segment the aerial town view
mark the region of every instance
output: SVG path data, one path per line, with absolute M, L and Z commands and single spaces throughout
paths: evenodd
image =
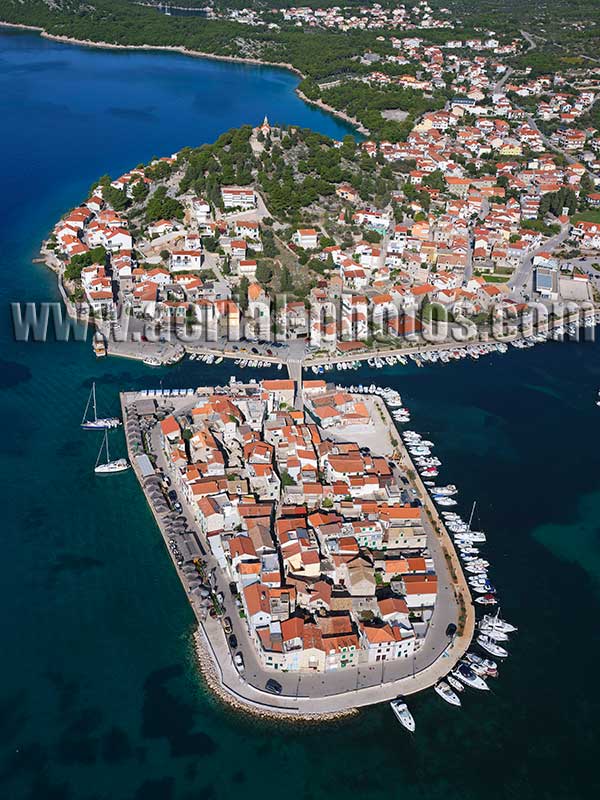
M 565 630 L 582 643 L 575 674 L 592 674 L 600 653 L 594 631 L 600 607 L 598 534 L 600 449 L 595 447 L 600 383 L 600 6 L 591 0 L 523 4 L 512 0 L 408 0 L 295 6 L 283 0 L 189 0 L 171 5 L 153 0 L 0 0 L 0 77 L 5 161 L 2 199 L 5 315 L 0 376 L 0 402 L 8 424 L 1 461 L 6 500 L 5 661 L 0 696 L 0 788 L 9 800 L 182 799 L 265 790 L 256 765 L 275 758 L 297 792 L 384 798 L 399 779 L 407 797 L 579 800 L 600 787 L 594 764 L 600 703 L 580 680 L 566 680 L 555 656 Z

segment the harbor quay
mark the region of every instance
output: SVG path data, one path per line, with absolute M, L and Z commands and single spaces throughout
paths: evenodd
M 321 720 L 350 713 L 359 708 L 418 692 L 435 685 L 457 665 L 471 643 L 476 622 L 470 592 L 446 528 L 421 481 L 382 398 L 373 395 L 346 392 L 320 379 L 296 384 L 290 380 L 239 383 L 232 379 L 228 386 L 121 393 L 121 405 L 129 458 L 199 624 L 195 639 L 200 667 L 210 689 L 225 702 L 249 712 L 281 718 Z M 330 402 L 336 404 L 342 421 L 322 426 Z
M 339 341 L 336 346 L 326 350 L 312 348 L 309 340 L 272 338 L 261 340 L 253 338 L 231 340 L 224 336 L 208 341 L 179 337 L 176 330 L 154 342 L 143 335 L 139 319 L 128 323 L 134 330 L 120 331 L 116 334 L 110 322 L 94 321 L 104 345 L 103 353 L 141 360 L 150 366 L 168 365 L 185 358 L 195 359 L 248 361 L 250 366 L 261 362 L 265 366 L 273 365 L 280 369 L 295 363 L 305 370 L 342 369 L 344 365 L 368 363 L 372 366 L 384 366 L 388 364 L 406 364 L 410 359 L 420 366 L 430 361 L 448 362 L 466 357 L 476 358 L 483 355 L 506 352 L 509 346 L 523 348 L 550 341 L 576 340 L 584 337 L 591 340 L 595 338 L 595 326 L 600 319 L 600 313 L 594 307 L 586 308 L 576 307 L 561 316 L 539 320 L 526 325 L 512 325 L 503 333 L 495 335 L 493 330 L 478 332 L 477 336 L 467 338 L 415 336 L 394 342 L 367 344 L 361 341 Z

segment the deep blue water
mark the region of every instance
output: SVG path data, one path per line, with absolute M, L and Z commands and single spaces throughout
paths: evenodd
M 600 348 L 593 344 L 550 345 L 467 363 L 340 374 L 340 382 L 380 382 L 397 387 L 414 414 L 411 427 L 430 434 L 444 463 L 443 480 L 458 483 L 466 512 L 475 498 L 505 615 L 521 628 L 510 644 L 511 656 L 488 696 L 467 695 L 459 712 L 429 692 L 410 701 L 419 726 L 413 739 L 400 730 L 386 707 L 369 709 L 350 722 L 318 728 L 276 727 L 240 717 L 216 705 L 197 678 L 191 646 L 192 614 L 133 475 L 99 482 L 91 471 L 99 441 L 78 426 L 91 381 L 96 379 L 103 411 L 116 411 L 120 389 L 163 384 L 177 386 L 227 380 L 231 366 L 208 368 L 187 363 L 159 372 L 122 359 L 95 360 L 88 343 L 14 343 L 9 322 L 8 302 L 57 298 L 54 277 L 30 259 L 56 218 L 82 199 L 89 184 L 105 171 L 113 175 L 151 157 L 214 139 L 223 129 L 263 118 L 310 126 L 338 137 L 348 130 L 337 121 L 302 104 L 293 93 L 296 80 L 285 72 L 158 54 L 109 52 L 59 45 L 28 34 L 1 33 L 0 38 L 0 139 L 3 154 L 0 240 L 2 321 L 0 325 L 0 414 L 5 426 L 0 441 L 3 565 L 0 586 L 0 797 L 9 800 L 105 800 L 259 797 L 283 790 L 306 799 L 403 796 L 420 800 L 503 798 L 566 800 L 597 795 L 600 787 L 596 765 L 600 700 L 594 684 L 600 655 L 600 513 L 597 391 L 600 386 Z

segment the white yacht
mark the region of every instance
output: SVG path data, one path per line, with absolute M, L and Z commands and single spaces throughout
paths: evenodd
M 127 459 L 123 458 L 112 460 L 110 458 L 108 443 L 108 432 L 105 428 L 104 438 L 96 462 L 94 470 L 96 474 L 110 474 L 124 471 L 128 469 L 130 465 Z M 106 450 L 106 462 L 100 464 L 100 459 L 105 448 Z
M 480 531 L 473 531 L 467 528 L 467 530 L 458 532 L 454 540 L 459 539 L 467 540 L 471 542 L 486 542 L 486 536 L 484 532 Z
M 435 692 L 444 700 L 448 703 L 455 706 L 460 706 L 461 702 L 460 699 L 456 693 L 445 681 L 441 681 L 434 685 Z
M 488 626 L 480 622 L 478 625 L 480 632 L 488 638 L 496 642 L 506 642 L 509 638 L 508 634 L 503 631 L 497 629 L 493 627 Z
M 144 358 L 142 363 L 147 366 L 161 366 L 161 362 L 160 359 L 154 356 L 149 356 L 145 358 Z
M 96 396 L 95 387 L 95 382 L 93 382 L 92 387 L 85 409 L 81 424 L 81 428 L 89 430 L 108 429 L 116 428 L 121 425 L 121 421 L 117 418 L 113 417 L 107 418 L 99 418 L 97 414 Z M 88 414 L 90 403 L 92 403 L 93 413 L 93 419 L 88 419 Z
M 399 697 L 389 703 L 397 719 L 408 731 L 413 732 L 415 731 L 415 721 L 404 700 L 400 695 Z
M 449 497 L 443 496 L 434 496 L 434 500 L 438 505 L 443 506 L 453 506 L 457 505 L 457 501 Z
M 456 678 L 452 674 L 448 674 L 445 679 L 451 688 L 453 688 L 456 692 L 461 693 L 464 691 L 464 685 Z
M 434 487 L 433 492 L 435 495 L 444 496 L 450 496 L 455 495 L 458 491 L 455 485 L 450 484 L 445 486 Z
M 498 601 L 494 595 L 490 593 L 487 593 L 475 598 L 473 601 L 481 605 L 496 605 Z
M 495 615 L 487 614 L 482 618 L 481 624 L 507 633 L 517 632 L 518 628 L 507 622 L 500 617 L 499 612 Z
M 461 663 L 452 675 L 469 687 L 484 691 L 489 689 L 488 685 L 482 677 L 477 675 L 468 665 Z
M 468 652 L 465 656 L 466 660 L 485 669 L 490 676 L 495 676 L 499 670 L 496 662 L 490 659 L 484 658 L 475 653 Z
M 477 637 L 476 640 L 480 647 L 493 656 L 502 658 L 506 658 L 508 654 L 507 650 L 493 641 L 490 637 L 482 634 Z

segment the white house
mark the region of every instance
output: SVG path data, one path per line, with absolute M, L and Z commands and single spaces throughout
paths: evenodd
M 314 229 L 311 228 L 307 229 L 298 229 L 293 235 L 293 242 L 302 249 L 311 250 L 317 249 L 318 245 L 318 232 Z
M 255 208 L 257 204 L 257 199 L 255 191 L 251 188 L 222 187 L 221 192 L 223 203 L 225 209 L 240 208 L 246 209 L 251 208 Z
M 198 224 L 203 225 L 208 221 L 210 214 L 210 205 L 202 198 L 197 197 L 192 200 L 192 210 Z
M 105 236 L 105 247 L 112 251 L 123 250 L 121 249 L 131 250 L 133 245 L 132 235 L 126 230 L 122 228 L 117 228 L 108 232 Z
M 200 250 L 180 250 L 171 252 L 169 264 L 171 271 L 190 271 L 200 269 L 202 265 L 202 254 Z

